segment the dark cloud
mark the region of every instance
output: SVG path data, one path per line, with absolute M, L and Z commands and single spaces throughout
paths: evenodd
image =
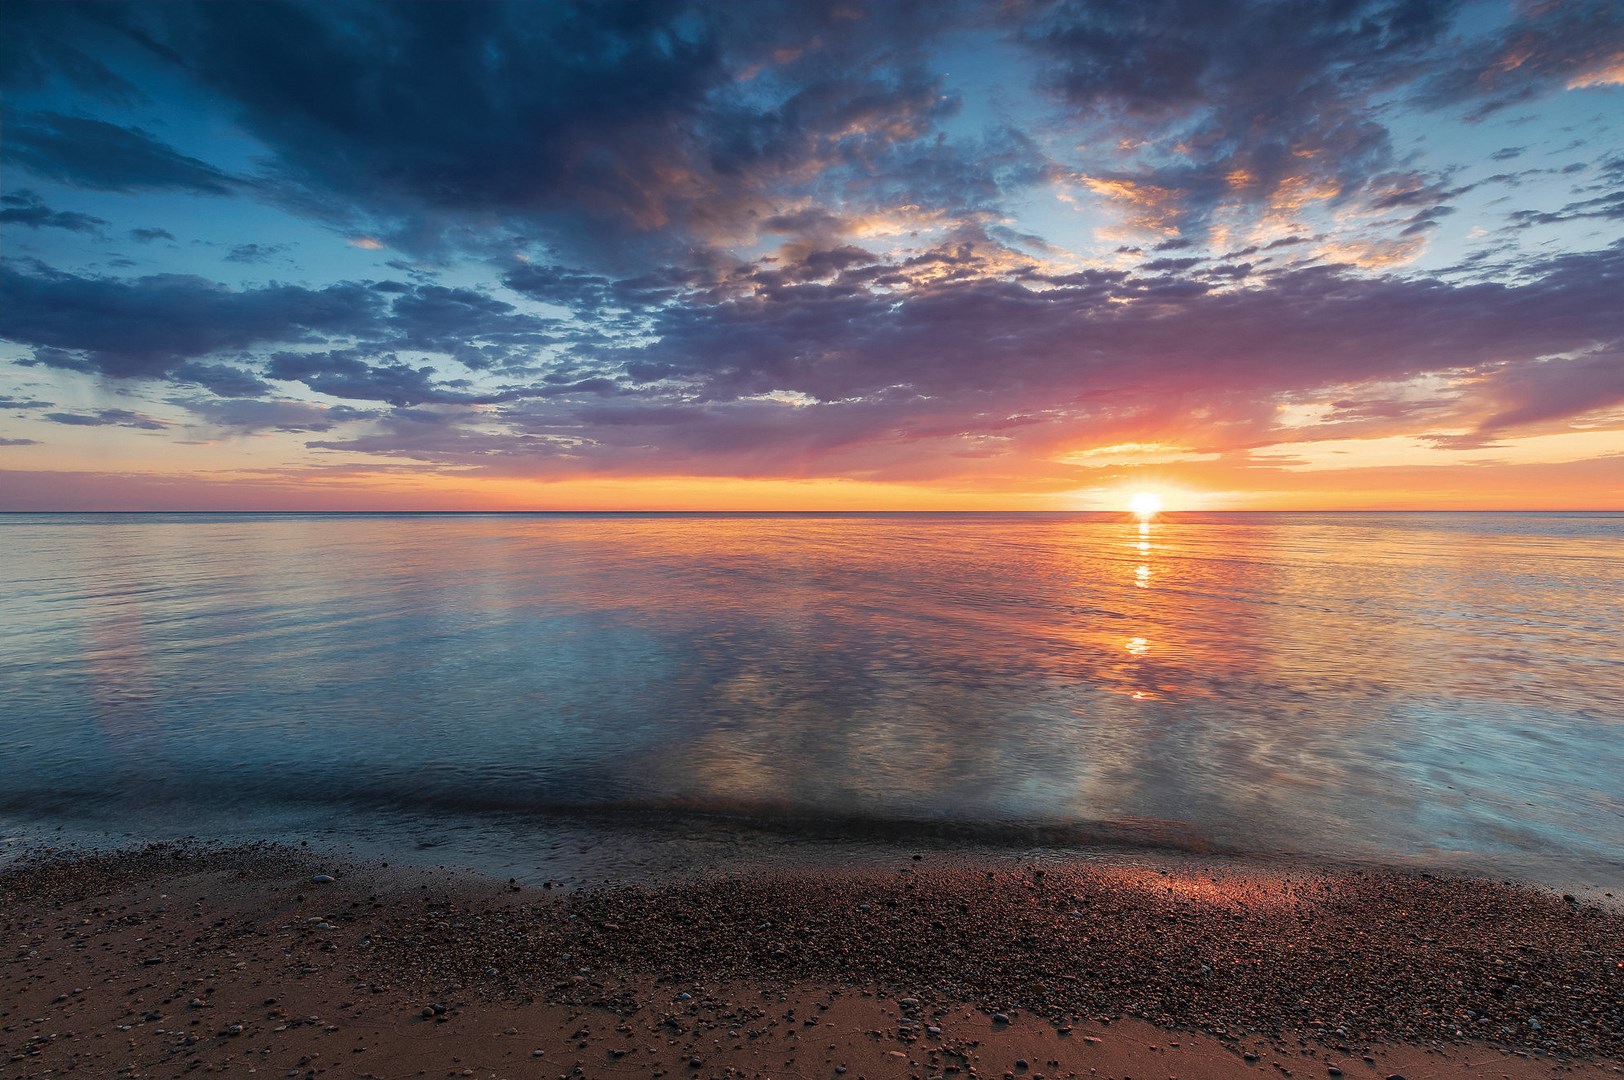
M 976 138 L 944 140 L 941 124 L 957 114 L 961 103 L 924 61 L 924 50 L 937 36 L 986 18 L 977 5 L 784 0 L 729 6 L 636 0 L 627 3 L 330 5 L 322 3 L 99 5 L 96 13 L 60 13 L 31 38 L 30 59 L 43 68 L 63 50 L 39 46 L 119 31 L 233 112 L 244 129 L 272 151 L 268 173 L 255 178 L 256 191 L 297 210 L 412 249 L 471 240 L 461 225 L 520 220 L 530 236 L 580 257 L 746 239 L 765 221 L 780 229 L 797 215 L 786 207 L 840 191 L 850 211 L 909 203 L 954 213 L 985 213 L 1002 202 L 1005 188 L 1041 175 L 1042 157 L 1026 137 L 1008 126 Z M 159 144 L 150 134 L 82 118 L 43 113 L 7 135 L 13 159 L 70 182 L 123 190 L 167 185 L 227 193 L 238 180 Z
M 512 352 L 517 349 L 519 359 L 554 340 L 550 332 L 556 325 L 555 321 L 516 313 L 514 306 L 474 290 L 426 284 L 401 290 L 393 302 L 389 327 L 394 348 L 449 354 L 475 369 L 514 359 Z
M 146 101 L 146 95 L 107 64 L 111 56 L 127 51 L 130 42 L 118 19 L 106 17 L 113 5 L 68 5 L 20 0 L 0 6 L 0 24 L 6 43 L 6 62 L 0 66 L 0 85 L 11 91 L 38 90 L 60 79 L 80 94 L 121 105 Z
M 272 356 L 265 372 L 271 378 L 286 381 L 298 381 L 318 392 L 341 398 L 384 401 L 394 405 L 411 405 L 430 401 L 465 400 L 472 396 L 447 389 L 437 381 L 435 368 L 427 365 L 414 367 L 389 354 L 379 357 L 380 363 L 372 363 L 359 352 L 349 350 L 314 353 L 279 353 Z
M 1406 219 L 1404 227 L 1400 230 L 1399 236 L 1409 236 L 1418 234 L 1438 227 L 1441 219 L 1455 213 L 1455 208 L 1447 205 L 1439 205 L 1426 208 L 1417 212 Z
M 1144 272 L 1151 273 L 1174 272 L 1187 270 L 1206 261 L 1200 258 L 1184 258 L 1182 259 L 1156 259 L 1140 264 L 1139 269 Z
M 225 261 L 247 264 L 264 262 L 283 255 L 291 248 L 285 244 L 263 244 L 250 242 L 233 246 L 224 257 Z
M 126 127 L 86 117 L 43 112 L 8 119 L 6 135 L 6 154 L 10 165 L 74 186 L 120 192 L 175 190 L 197 194 L 232 195 L 238 182 L 211 165 L 178 152 L 143 129 Z
M 72 275 L 40 268 L 32 274 L 7 265 L 0 266 L 0 337 L 36 347 L 35 360 L 44 365 L 120 377 L 156 377 L 168 374 L 185 363 L 224 350 L 238 350 L 261 343 L 314 340 L 326 335 L 362 335 L 376 328 L 382 312 L 382 299 L 361 285 L 339 284 L 318 290 L 282 284 L 237 292 L 202 278 L 183 275 L 157 275 L 127 280 Z
M 167 230 L 160 228 L 136 228 L 129 231 L 130 237 L 140 243 L 149 243 L 159 239 L 175 241 L 175 236 Z
M 1466 33 L 1457 21 L 1463 5 L 1445 0 L 1355 0 L 1334 4 L 1296 4 L 1238 0 L 1070 0 L 1019 11 L 1018 38 L 1042 60 L 1040 79 L 1069 109 L 1071 118 L 1101 141 L 1114 135 L 1135 147 L 1130 154 L 1080 159 L 1075 166 L 1094 179 L 1115 184 L 1115 197 L 1132 205 L 1141 222 L 1200 230 L 1218 205 L 1249 202 L 1275 211 L 1317 199 L 1331 206 L 1368 200 L 1375 210 L 1387 205 L 1382 176 L 1403 162 L 1384 115 L 1394 100 L 1436 109 L 1465 107 L 1472 118 L 1592 78 L 1604 83 L 1624 50 L 1624 9 L 1605 0 L 1520 5 L 1510 23 L 1492 35 Z M 1440 202 L 1442 177 L 1411 190 L 1412 199 Z M 1522 153 L 1517 146 L 1492 155 L 1500 161 Z
M 729 78 L 721 65 L 711 21 L 663 4 L 510 5 L 488 4 L 334 6 L 290 3 L 273 5 L 174 5 L 145 11 L 150 32 L 178 52 L 190 72 L 238 111 L 245 127 L 276 148 L 278 176 L 288 198 L 309 211 L 381 218 L 404 214 L 421 222 L 392 230 L 400 244 L 436 214 L 541 213 L 560 208 L 634 230 L 659 226 L 671 217 L 672 185 L 700 167 L 686 152 L 680 136 L 712 89 Z
M 21 446 L 38 445 L 38 440 L 23 438 L 10 438 L 0 437 L 0 446 Z
M 165 429 L 168 425 L 143 414 L 120 408 L 108 408 L 89 414 L 54 412 L 44 414 L 43 419 L 59 424 L 73 426 L 110 426 L 155 431 Z
M 36 193 L 30 190 L 22 190 L 0 197 L 0 224 L 16 224 L 33 228 L 50 227 L 82 232 L 97 232 L 110 222 L 98 217 L 73 211 L 54 211 L 47 207 Z
M 557 321 L 517 312 L 512 305 L 474 290 L 427 285 L 380 289 L 359 283 L 343 283 L 317 289 L 278 284 L 236 291 L 194 276 L 160 275 L 124 280 L 59 273 L 36 265 L 32 271 L 0 266 L 0 297 L 7 301 L 0 317 L 0 337 L 34 347 L 33 364 L 123 378 L 169 378 L 233 397 L 259 396 L 270 386 L 238 365 L 205 361 L 222 353 L 234 358 L 249 349 L 304 344 L 331 346 L 307 351 L 277 350 L 268 369 L 271 378 L 302 381 L 313 388 L 340 396 L 405 403 L 429 400 L 473 400 L 464 382 L 436 374 L 433 366 L 407 363 L 397 353 L 429 351 L 476 369 L 519 367 L 537 359 L 538 351 L 560 341 Z M 554 389 L 508 390 L 505 396 L 554 393 Z
M 328 406 L 302 401 L 222 397 L 175 401 L 205 424 L 243 435 L 270 430 L 293 433 L 326 432 L 340 425 L 375 418 L 379 413 L 347 406 Z
M 1421 84 L 1418 99 L 1426 104 L 1465 106 L 1469 119 L 1475 120 L 1557 89 L 1602 84 L 1617 78 L 1617 67 L 1624 52 L 1624 8 L 1611 0 L 1558 0 L 1516 5 L 1516 18 L 1491 38 L 1460 50 L 1451 50 Z
M 193 361 L 179 365 L 167 374 L 173 382 L 199 386 L 221 397 L 238 398 L 259 397 L 272 391 L 270 385 L 251 373 L 237 366 L 226 364 L 212 364 Z
M 620 283 L 605 275 L 594 274 L 553 266 L 539 266 L 526 263 L 510 270 L 501 279 L 507 288 L 539 301 L 585 312 L 598 312 L 611 306 L 624 307 L 626 302 L 616 294 Z
M 1624 155 L 1617 155 L 1600 163 L 1595 181 L 1579 188 L 1575 193 L 1582 196 L 1555 210 L 1514 210 L 1507 215 L 1514 227 L 1555 224 L 1563 222 L 1588 219 L 1624 221 Z
M 0 397 L 0 409 L 27 409 L 51 407 L 53 403 L 40 400 L 5 397 Z
M 1268 201 L 1293 188 L 1328 190 L 1345 199 L 1396 160 L 1391 138 L 1372 106 L 1376 97 L 1413 79 L 1450 26 L 1458 5 L 1434 0 L 1346 2 L 1334 5 L 1262 3 L 1249 0 L 1081 0 L 1053 5 L 1043 16 L 1022 26 L 1019 36 L 1046 64 L 1041 78 L 1090 129 L 1118 127 L 1148 141 L 1138 171 L 1108 170 L 1115 178 L 1152 186 L 1176 200 L 1175 213 L 1199 215 L 1227 197 Z

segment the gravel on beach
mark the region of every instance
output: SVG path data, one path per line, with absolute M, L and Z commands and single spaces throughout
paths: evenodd
M 1535 890 L 1469 879 L 1377 872 L 1190 872 L 1080 866 L 986 871 L 914 865 L 890 874 L 814 873 L 745 877 L 664 887 L 584 890 L 551 903 L 502 906 L 438 903 L 390 915 L 367 941 L 374 964 L 430 986 L 501 996 L 548 994 L 560 1000 L 611 1002 L 618 981 L 633 973 L 669 982 L 755 978 L 878 986 L 936 1001 L 974 1001 L 989 1010 L 1025 1010 L 1061 1023 L 1081 1016 L 1123 1015 L 1218 1033 L 1234 1030 L 1301 1031 L 1335 1040 L 1482 1040 L 1576 1054 L 1624 1054 L 1624 913 Z
M 1237 1068 L 1310 1046 L 1321 1076 L 1359 1061 L 1369 1075 L 1384 1046 L 1495 1048 L 1505 1059 L 1618 1061 L 1624 1054 L 1624 911 L 1535 888 L 1423 874 L 1313 867 L 1048 860 L 1030 865 L 901 853 L 890 870 L 806 869 L 638 887 L 548 890 L 463 875 L 340 862 L 287 846 L 160 845 L 110 854 L 35 853 L 0 870 L 0 923 L 11 951 L 0 965 L 0 1004 L 0 1066 L 76 1054 L 45 1029 L 76 1015 L 105 1017 L 93 1040 L 111 1032 L 145 1054 L 135 1034 L 149 1029 L 166 1040 L 162 1067 L 225 1068 L 233 1040 L 275 1031 L 281 1050 L 311 1054 L 287 1041 L 338 1032 L 337 1021 L 287 1002 L 351 998 L 323 1008 L 402 1034 L 522 1014 L 573 1028 L 597 1015 L 599 1035 L 655 1030 L 671 1071 L 708 1074 L 731 1038 L 741 1054 L 766 1028 L 800 1046 L 830 1031 L 824 1066 L 858 1050 L 852 1032 L 885 1037 L 886 1054 L 931 1053 L 920 1074 L 952 1073 L 1012 1022 L 1021 1055 L 1053 1053 L 1045 1038 L 1097 1043 L 1134 1031 L 1188 1032 L 1227 1051 Z M 606 1076 L 636 1074 L 614 1051 L 592 1039 Z M 322 1072 L 328 1064 L 298 1063 L 292 1075 Z M 833 1016 L 852 1030 L 822 1027 Z

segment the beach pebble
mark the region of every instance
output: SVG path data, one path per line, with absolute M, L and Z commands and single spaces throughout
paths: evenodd
M 1007 1024 L 1011 1021 L 1007 1014 L 1001 1012 L 993 1013 L 992 1020 L 993 1022 L 999 1024 Z
M 311 879 L 312 883 L 321 884 L 330 883 L 336 880 L 333 876 L 326 874 L 316 874 Z

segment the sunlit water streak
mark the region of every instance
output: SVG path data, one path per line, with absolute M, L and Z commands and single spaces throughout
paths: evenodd
M 534 877 L 650 872 L 835 845 L 1094 845 L 1308 855 L 1451 867 L 1556 882 L 1621 883 L 1624 872 L 1624 515 L 1169 515 L 1147 525 L 1110 515 L 677 516 L 565 515 L 0 515 L 0 824 L 14 837 L 109 830 L 121 836 L 321 836 L 385 855 L 413 853 Z

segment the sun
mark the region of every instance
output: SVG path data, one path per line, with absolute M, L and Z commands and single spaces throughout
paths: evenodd
M 1129 497 L 1128 504 L 1128 509 L 1135 516 L 1141 519 L 1149 519 L 1155 517 L 1163 508 L 1163 501 L 1159 495 L 1151 492 L 1138 492 Z

